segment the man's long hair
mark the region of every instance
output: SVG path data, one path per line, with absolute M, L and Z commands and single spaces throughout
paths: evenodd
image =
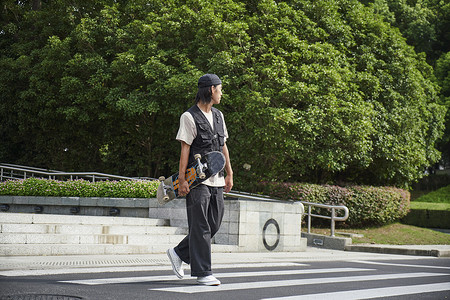
M 204 88 L 199 88 L 196 97 L 196 103 L 198 103 L 200 101 L 205 104 L 209 104 L 211 101 L 212 91 L 212 87 L 216 88 L 217 85 L 213 85 L 215 86 L 202 87 Z

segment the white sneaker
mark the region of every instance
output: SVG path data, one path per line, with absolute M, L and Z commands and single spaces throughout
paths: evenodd
M 208 275 L 210 276 L 198 277 L 197 278 L 197 283 L 202 285 L 213 286 L 217 286 L 221 284 L 221 282 L 216 278 L 212 275 Z
M 184 275 L 184 271 L 182 267 L 183 262 L 176 253 L 173 248 L 171 248 L 166 251 L 166 252 L 172 265 L 173 270 L 176 276 L 180 279 L 182 279 Z

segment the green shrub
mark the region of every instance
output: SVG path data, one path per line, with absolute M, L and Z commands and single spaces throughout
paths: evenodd
M 403 218 L 402 222 L 406 224 L 430 228 L 450 228 L 450 210 L 448 207 L 450 204 L 450 184 L 437 190 L 424 195 L 411 203 L 412 208 L 408 215 Z
M 345 205 L 349 210 L 349 217 L 345 223 L 338 222 L 337 225 L 361 226 L 374 225 L 379 225 L 393 222 L 404 217 L 408 213 L 410 196 L 408 191 L 396 188 L 390 187 L 354 186 L 343 187 L 328 185 L 320 185 L 300 183 L 286 183 L 266 182 L 262 184 L 263 192 L 277 198 L 289 200 L 338 205 Z M 312 212 L 327 215 L 331 215 L 328 209 L 319 209 L 315 208 Z M 337 211 L 338 216 L 343 215 L 343 211 Z M 314 222 L 321 222 L 314 220 Z
M 84 180 L 60 181 L 47 179 L 30 178 L 23 180 L 11 180 L 0 183 L 0 195 L 27 196 L 43 196 L 66 197 L 106 197 L 129 198 L 152 198 L 156 197 L 156 192 L 159 182 L 157 181 L 146 181 L 142 180 L 130 181 L 104 181 L 92 182 Z
M 420 202 L 424 202 L 445 203 L 450 203 L 450 184 L 446 186 L 441 188 L 437 190 L 424 195 L 420 197 L 416 200 L 415 201 Z
M 430 228 L 437 228 L 450 229 L 450 210 L 440 210 L 418 209 L 413 209 L 402 219 L 402 223 L 421 227 Z

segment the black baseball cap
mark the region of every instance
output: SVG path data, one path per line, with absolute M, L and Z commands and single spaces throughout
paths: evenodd
M 217 75 L 213 74 L 204 74 L 198 81 L 198 88 L 202 88 L 206 87 L 219 85 L 223 83 L 221 82 L 220 78 Z

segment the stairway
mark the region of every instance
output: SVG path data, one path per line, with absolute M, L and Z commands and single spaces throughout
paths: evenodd
M 167 220 L 139 218 L 92 216 L 56 215 L 44 214 L 0 213 L 0 256 L 12 255 L 16 256 L 37 255 L 65 255 L 132 254 L 162 253 L 179 242 L 186 234 L 186 229 L 170 227 Z

